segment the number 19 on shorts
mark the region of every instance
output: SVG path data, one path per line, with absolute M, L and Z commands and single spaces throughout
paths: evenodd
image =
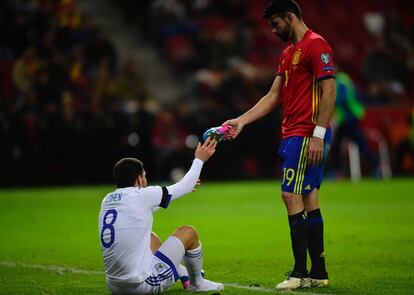
M 292 168 L 284 168 L 283 171 L 283 176 L 282 185 L 285 185 L 285 183 L 288 187 L 291 184 L 294 179 L 295 175 L 295 170 Z

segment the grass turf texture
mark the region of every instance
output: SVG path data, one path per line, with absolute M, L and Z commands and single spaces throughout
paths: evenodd
M 100 186 L 33 189 L 16 189 L 0 190 L 0 208 L 1 224 L 0 247 L 0 294 L 107 294 L 101 257 L 97 226 L 97 217 L 102 197 L 113 188 Z M 386 182 L 366 181 L 356 184 L 345 182 L 325 183 L 321 192 L 321 205 L 325 223 L 325 253 L 332 286 L 324 289 L 305 289 L 293 293 L 354 294 L 410 294 L 414 288 L 414 229 L 413 216 L 414 200 L 413 196 L 414 180 L 407 179 Z M 195 225 L 203 242 L 205 267 L 208 278 L 222 282 L 273 289 L 275 284 L 284 279 L 283 273 L 291 269 L 292 263 L 287 219 L 284 207 L 280 199 L 278 182 L 205 183 L 198 191 L 171 204 L 170 209 L 158 211 L 155 216 L 154 229 L 163 240 L 181 224 Z M 269 290 L 255 291 L 227 287 L 221 294 L 269 294 Z M 166 294 L 185 294 L 178 283 Z M 94 271 L 88 274 L 76 272 L 76 269 Z

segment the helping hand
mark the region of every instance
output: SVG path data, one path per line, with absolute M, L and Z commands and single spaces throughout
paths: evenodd
M 217 142 L 209 137 L 201 146 L 201 143 L 199 142 L 195 151 L 195 158 L 197 158 L 204 162 L 205 162 L 214 154 L 216 150 Z
M 231 125 L 233 128 L 230 134 L 231 138 L 234 139 L 240 134 L 244 126 L 244 124 L 239 120 L 241 119 L 238 118 L 234 119 L 228 120 L 221 125 Z

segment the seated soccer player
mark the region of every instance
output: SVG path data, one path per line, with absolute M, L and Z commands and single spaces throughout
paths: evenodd
M 190 283 L 187 290 L 192 291 L 208 291 L 224 289 L 223 285 L 202 278 L 202 250 L 198 235 L 194 228 L 189 226 L 181 226 L 162 244 L 156 235 L 152 234 L 153 212 L 160 208 L 167 208 L 170 202 L 193 191 L 198 182 L 200 173 L 204 163 L 214 154 L 217 143 L 209 138 L 201 146 L 200 142 L 195 151 L 195 158 L 190 169 L 180 182 L 167 187 L 153 186 L 147 187 L 146 173 L 140 160 L 132 158 L 124 158 L 116 163 L 113 170 L 114 177 L 117 187 L 115 191 L 106 195 L 102 202 L 99 218 L 99 229 L 102 253 L 106 272 L 107 287 L 112 294 L 152 294 L 161 293 L 171 286 L 182 276 L 188 274 Z M 181 261 L 185 266 L 180 265 Z

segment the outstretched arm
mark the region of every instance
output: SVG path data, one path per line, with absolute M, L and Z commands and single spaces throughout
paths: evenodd
M 198 183 L 200 174 L 204 163 L 214 154 L 217 142 L 208 137 L 202 146 L 199 142 L 196 149 L 195 154 L 195 158 L 192 165 L 190 169 L 187 173 L 180 181 L 173 185 L 167 187 L 168 192 L 171 196 L 171 200 L 173 200 L 183 196 L 193 191 L 193 190 Z
M 279 103 L 280 97 L 280 90 L 282 83 L 282 77 L 278 75 L 275 79 L 269 92 L 264 96 L 249 110 L 242 115 L 235 119 L 228 120 L 222 124 L 232 125 L 234 127 L 232 135 L 233 138 L 236 138 L 242 130 L 244 126 L 259 119 L 263 117 L 276 108 Z

